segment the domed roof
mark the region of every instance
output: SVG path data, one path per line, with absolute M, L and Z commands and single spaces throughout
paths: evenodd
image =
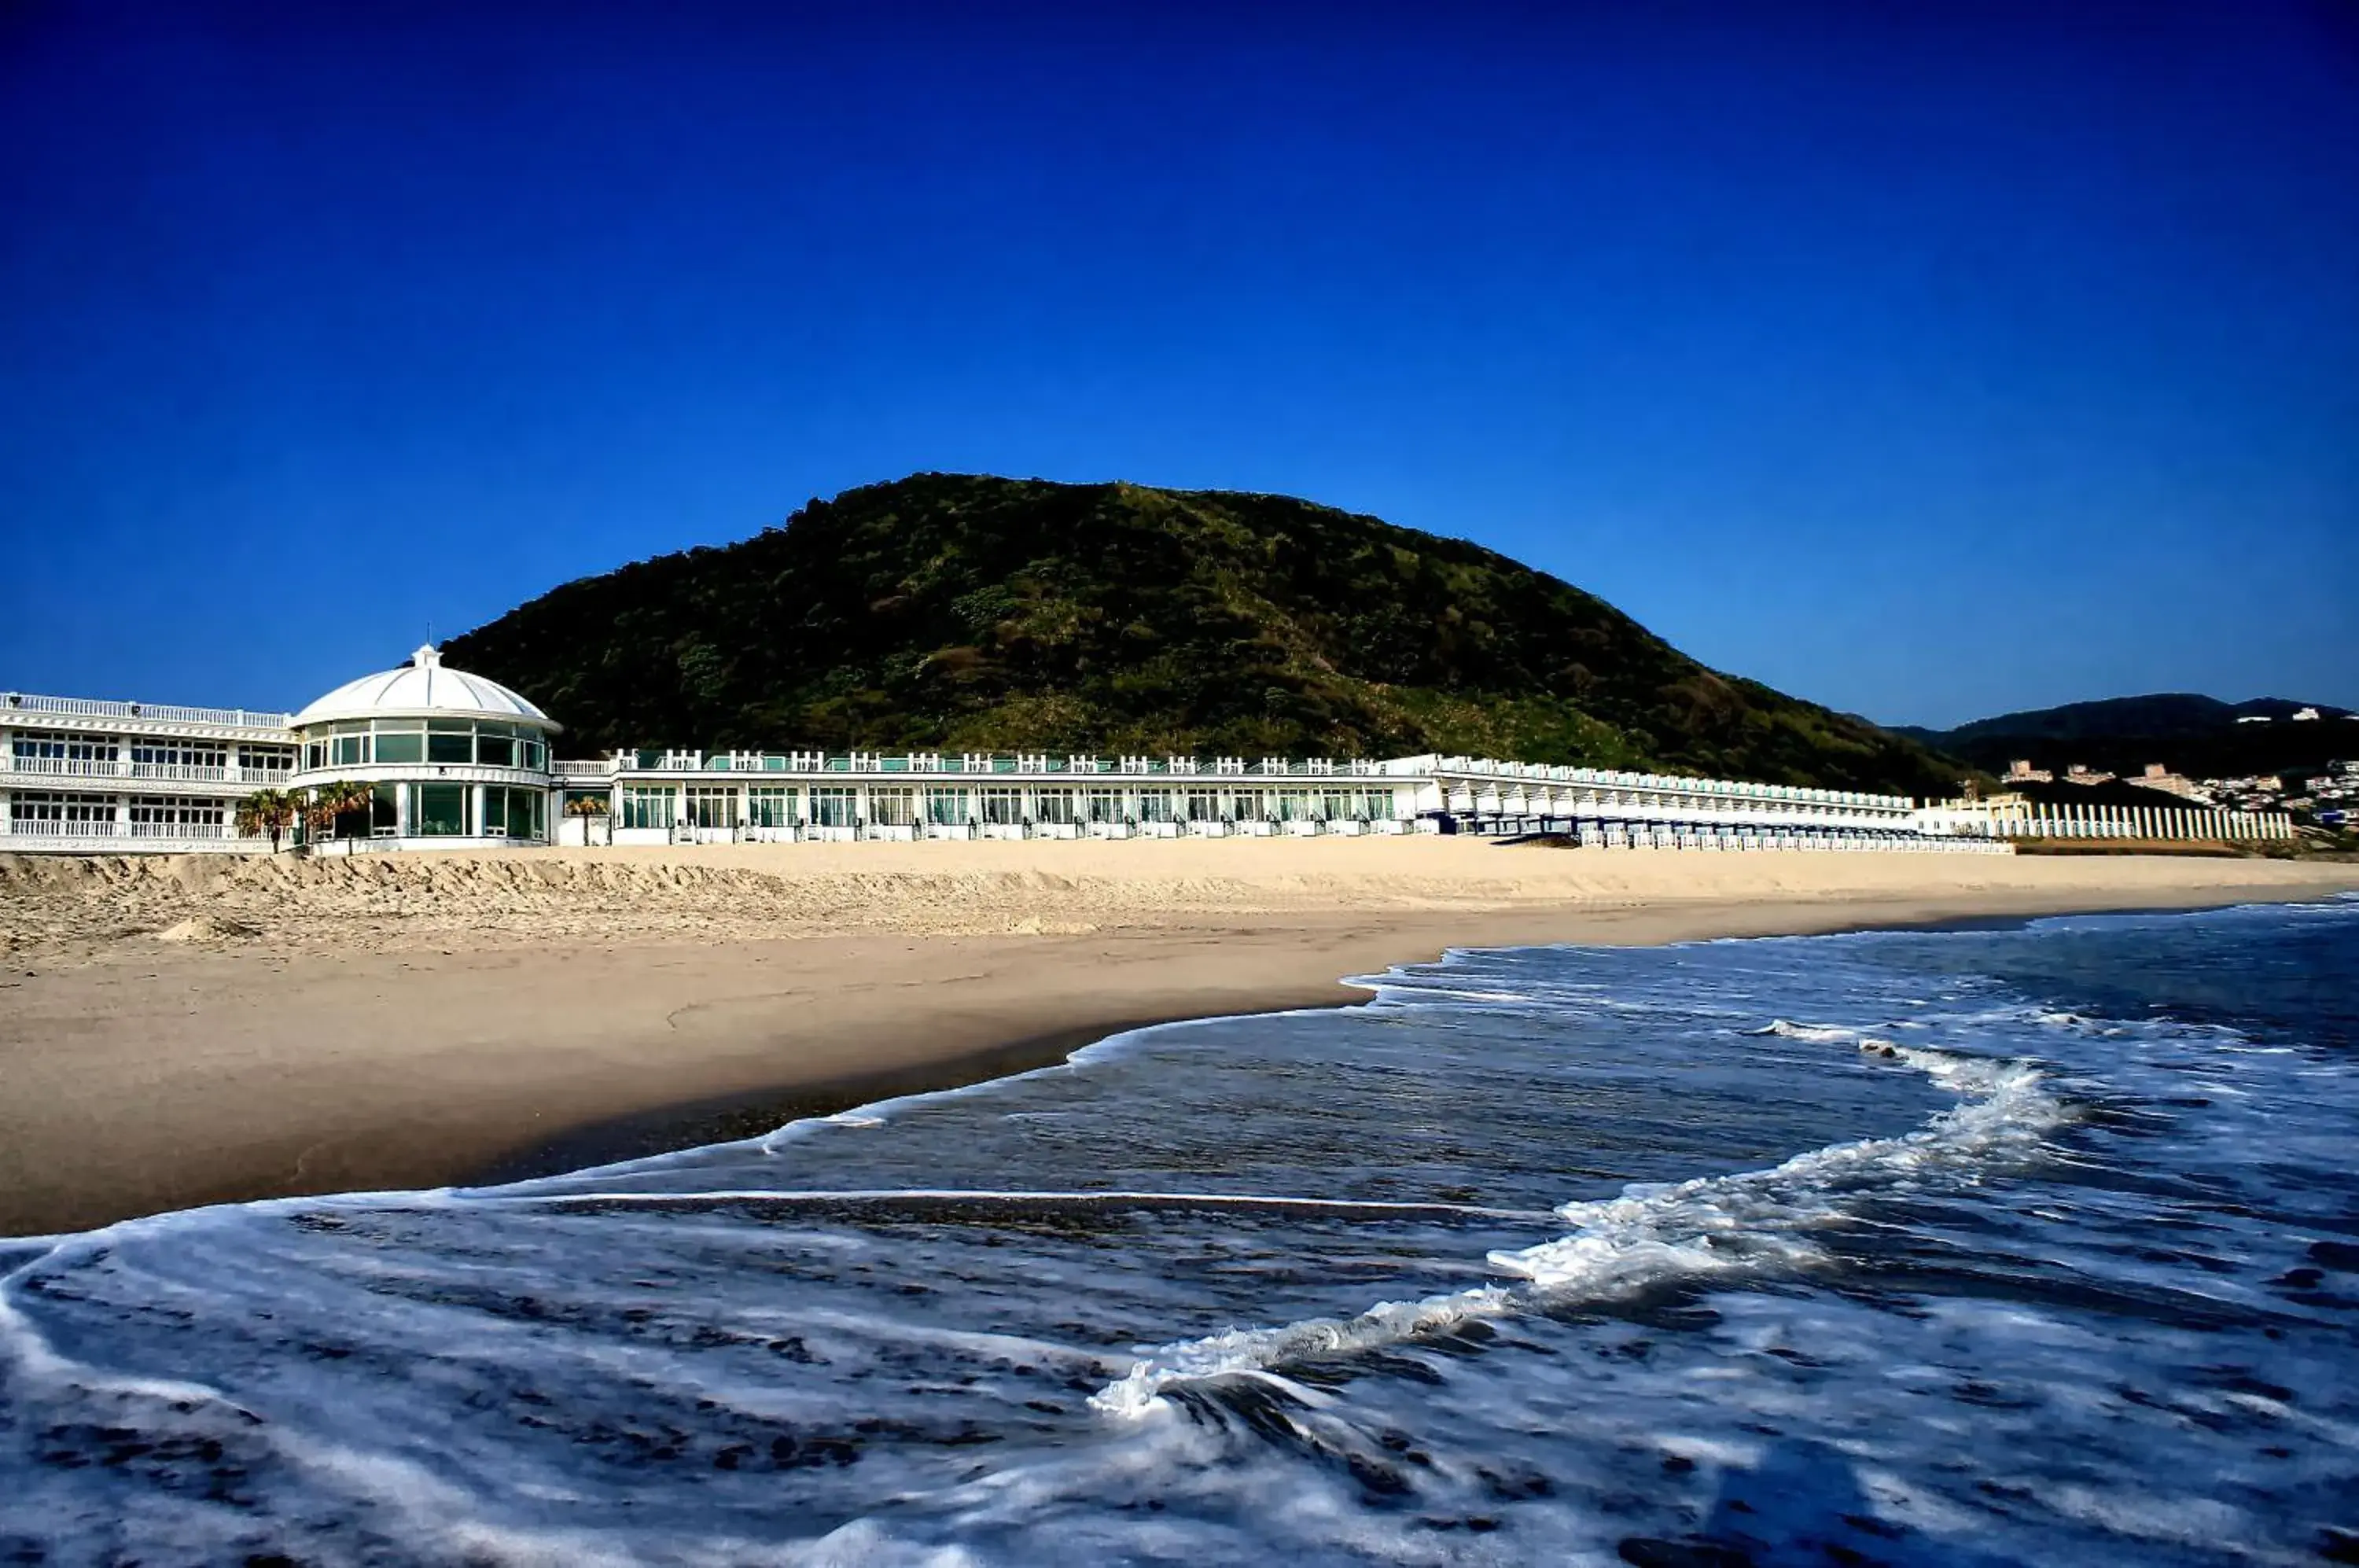
M 429 645 L 418 648 L 408 665 L 353 681 L 315 700 L 293 717 L 296 728 L 328 721 L 381 717 L 424 717 L 451 715 L 528 722 L 551 731 L 561 728 L 527 700 L 495 681 L 442 666 L 439 652 Z

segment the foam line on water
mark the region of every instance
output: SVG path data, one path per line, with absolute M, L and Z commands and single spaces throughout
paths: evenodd
M 889 1206 L 899 1203 L 964 1203 L 985 1207 L 1122 1207 L 1263 1209 L 1377 1217 L 1465 1217 L 1524 1223 L 1550 1217 L 1552 1211 L 1500 1208 L 1441 1202 L 1333 1199 L 1305 1196 L 1135 1190 L 1043 1191 L 908 1188 L 905 1189 L 800 1190 L 751 1189 L 689 1192 L 596 1192 L 542 1195 L 489 1196 L 477 1201 L 488 1204 L 508 1202 L 543 1206 L 593 1208 L 611 1204 L 693 1208 L 754 1205 L 799 1207 Z
M 2030 1063 L 1906 1047 L 1841 1026 L 1790 1023 L 1781 1019 L 1756 1032 L 1854 1048 L 1917 1069 L 1962 1101 L 1907 1135 L 1832 1144 L 1762 1170 L 1672 1183 L 1632 1184 L 1617 1199 L 1564 1203 L 1556 1214 L 1574 1227 L 1568 1236 L 1525 1249 L 1493 1251 L 1486 1261 L 1522 1284 L 1488 1285 L 1408 1302 L 1384 1301 L 1350 1319 L 1313 1319 L 1272 1328 L 1239 1329 L 1161 1347 L 1135 1362 L 1127 1375 L 1092 1396 L 1091 1406 L 1104 1414 L 1135 1417 L 1164 1405 L 1163 1391 L 1177 1383 L 1235 1375 L 1278 1379 L 1274 1368 L 1305 1358 L 1365 1351 L 1535 1307 L 1624 1299 L 1660 1285 L 1790 1273 L 1821 1261 L 1807 1232 L 1842 1217 L 1841 1197 L 1949 1171 L 1976 1171 L 1996 1160 L 2030 1151 L 2067 1114 Z

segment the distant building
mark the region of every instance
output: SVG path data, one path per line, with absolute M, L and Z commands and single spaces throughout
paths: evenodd
M 2321 717 L 2320 711 L 2314 707 L 2306 707 L 2298 711 L 2290 716 L 2293 722 L 2319 721 Z
M 2074 763 L 2068 767 L 2064 781 L 2072 784 L 2087 786 L 2095 786 L 2114 781 L 2117 776 L 2112 773 L 2091 769 L 2085 764 Z
M 2271 722 L 2270 716 L 2265 715 L 2242 715 L 2237 718 L 2235 722 L 2240 724 L 2265 724 Z
M 2144 788 L 2165 791 L 2189 800 L 2208 800 L 2211 792 L 2202 785 L 2171 771 L 2163 763 L 2149 763 L 2145 766 L 2142 775 L 2135 782 Z
M 2010 783 L 2035 782 L 2046 783 L 2054 781 L 2051 771 L 2035 768 L 2031 761 L 2027 759 L 2011 760 L 2005 780 Z

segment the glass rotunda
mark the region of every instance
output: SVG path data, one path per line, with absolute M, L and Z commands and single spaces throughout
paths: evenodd
M 291 720 L 301 748 L 290 788 L 316 796 L 333 785 L 361 785 L 333 825 L 309 834 L 316 847 L 462 847 L 547 843 L 553 778 L 548 741 L 561 727 L 525 698 L 496 682 L 446 667 L 431 646 L 419 648 L 407 665 L 349 682 L 309 704 Z

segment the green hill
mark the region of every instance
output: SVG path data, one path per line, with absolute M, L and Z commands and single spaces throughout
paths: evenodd
M 1001 749 L 1151 754 L 1390 756 L 1440 751 L 1931 795 L 1953 793 L 1962 769 L 1909 739 L 1699 665 L 1596 597 L 1484 548 L 1281 496 L 924 474 L 813 502 L 782 526 L 728 547 L 695 549 L 566 584 L 449 643 L 450 662 L 516 687 L 564 721 L 576 756 L 624 746 Z
M 2359 754 L 2359 725 L 2344 709 L 2277 698 L 2256 698 L 2234 704 L 2192 693 L 2162 693 L 2089 702 L 1994 716 L 1945 731 L 1907 730 L 1911 736 L 1986 770 L 2000 771 L 2017 757 L 2059 772 L 2074 762 L 2108 771 L 2136 775 L 2147 763 L 2160 762 L 2178 772 L 2198 778 L 2318 772 L 2332 758 Z M 2296 722 L 2293 713 L 2315 706 L 2322 718 Z

